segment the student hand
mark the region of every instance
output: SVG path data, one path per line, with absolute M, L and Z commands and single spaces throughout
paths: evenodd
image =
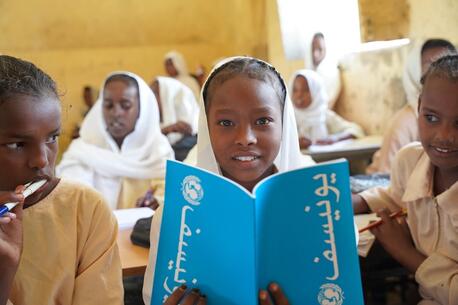
M 157 199 L 154 196 L 154 194 L 156 190 L 156 188 L 150 188 L 145 194 L 145 195 L 137 199 L 136 203 L 136 207 L 148 207 L 154 210 L 155 210 L 159 207 L 159 203 Z
M 191 126 L 187 123 L 182 121 L 178 121 L 175 125 L 175 131 L 182 134 L 186 135 L 190 135 L 192 134 L 192 130 Z
M 301 149 L 307 149 L 312 143 L 313 142 L 309 139 L 305 137 L 300 137 L 299 140 L 299 144 Z
M 289 305 L 289 302 L 285 295 L 282 291 L 279 285 L 275 283 L 271 283 L 268 287 L 268 291 L 264 290 L 260 291 L 258 296 L 259 298 L 259 304 L 262 305 Z
M 413 273 L 423 261 L 425 258 L 414 246 L 408 226 L 406 222 L 405 217 L 391 218 L 389 210 L 385 209 L 381 209 L 376 214 L 382 219 L 383 223 L 379 226 L 375 227 L 370 230 L 380 242 L 386 251 L 395 259 Z
M 187 292 L 187 286 L 183 285 L 176 289 L 167 299 L 164 305 L 206 305 L 207 303 L 206 296 L 201 294 L 198 289 L 193 289 Z
M 22 249 L 22 213 L 24 198 L 22 194 L 25 186 L 19 186 L 15 192 L 0 192 L 0 204 L 11 202 L 20 202 L 11 212 L 0 217 L 0 261 L 6 261 L 11 265 L 18 266 Z
M 176 123 L 162 128 L 161 132 L 166 135 L 170 133 L 175 132 L 180 133 L 186 135 L 191 135 L 192 133 L 192 129 L 190 125 L 185 122 L 181 121 L 179 121 Z

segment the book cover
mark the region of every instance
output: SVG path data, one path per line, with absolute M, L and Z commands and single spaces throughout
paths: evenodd
M 236 183 L 218 175 L 175 161 L 167 161 L 166 192 L 154 281 L 151 304 L 162 304 L 175 288 L 185 283 L 188 287 L 197 287 L 207 295 L 208 304 L 229 305 L 241 304 L 246 305 L 258 304 L 257 297 L 259 289 L 265 289 L 270 282 L 274 281 L 280 284 L 291 304 L 348 305 L 363 305 L 363 301 L 355 237 L 355 232 L 349 185 L 348 163 L 344 159 L 273 175 L 258 183 L 252 194 Z

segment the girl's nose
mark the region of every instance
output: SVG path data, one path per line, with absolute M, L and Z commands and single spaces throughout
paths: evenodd
M 30 153 L 29 163 L 29 167 L 35 169 L 41 169 L 47 166 L 48 165 L 47 150 L 46 146 L 47 145 L 43 144 L 32 149 Z
M 244 146 L 252 145 L 256 143 L 257 139 L 255 134 L 251 127 L 252 126 L 241 126 L 238 130 L 236 141 L 237 144 Z

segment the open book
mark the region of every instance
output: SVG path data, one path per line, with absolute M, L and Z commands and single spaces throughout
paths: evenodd
M 280 284 L 292 305 L 335 304 L 363 305 L 363 301 L 349 184 L 348 162 L 343 160 L 276 174 L 269 177 L 257 184 L 252 195 L 239 185 L 221 176 L 174 161 L 167 161 L 166 191 L 164 208 L 151 304 L 160 304 L 180 285 L 185 284 L 189 287 L 198 287 L 208 296 L 208 304 L 227 305 L 256 305 L 259 288 L 265 289 L 270 282 L 274 281 Z

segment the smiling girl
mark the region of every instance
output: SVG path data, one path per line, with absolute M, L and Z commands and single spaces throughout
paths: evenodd
M 277 71 L 270 65 L 258 59 L 247 57 L 234 57 L 221 62 L 211 73 L 203 89 L 200 108 L 197 166 L 224 176 L 238 183 L 251 192 L 259 181 L 272 174 L 314 164 L 310 158 L 301 154 L 298 143 L 296 125 L 291 102 L 287 96 L 285 83 Z M 151 230 L 151 241 L 150 258 L 145 277 L 144 292 L 145 304 L 150 304 L 160 227 L 163 209 L 160 207 L 153 218 Z M 181 288 L 171 295 L 166 304 L 206 304 L 206 299 L 195 290 L 188 294 L 185 289 Z M 268 287 L 268 291 L 260 291 L 259 298 L 261 304 L 286 305 L 288 301 L 277 284 L 274 283 Z

